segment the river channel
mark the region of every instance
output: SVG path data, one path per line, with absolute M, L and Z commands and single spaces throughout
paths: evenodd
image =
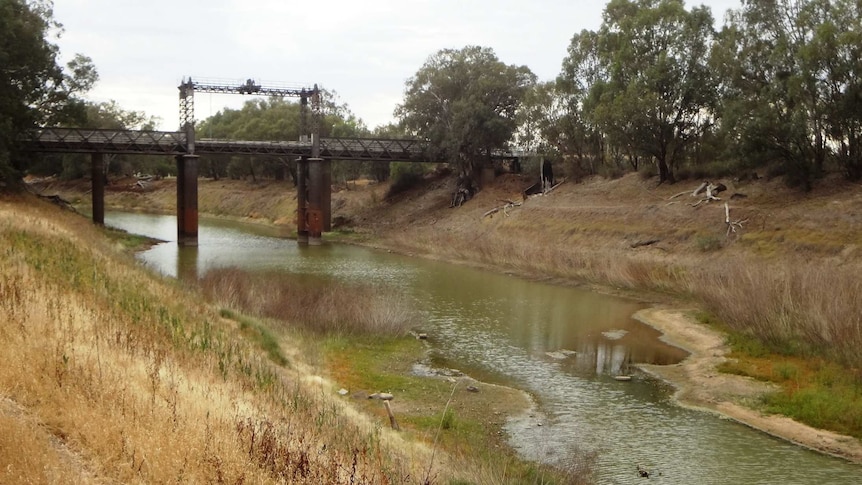
M 411 297 L 424 316 L 435 366 L 458 369 L 482 381 L 502 383 L 528 391 L 537 401 L 537 410 L 506 424 L 511 444 L 526 458 L 548 463 L 564 460 L 574 447 L 599 452 L 599 484 L 645 483 L 636 474 L 637 464 L 653 471 L 648 483 L 700 484 L 862 484 L 862 467 L 800 448 L 712 414 L 686 409 L 672 403 L 670 387 L 635 371 L 635 363 L 674 364 L 687 356 L 684 352 L 661 342 L 657 331 L 630 318 L 642 306 L 638 303 L 570 288 L 526 281 L 515 277 L 345 245 L 300 248 L 272 228 L 205 219 L 200 222 L 199 247 L 177 247 L 176 220 L 173 216 L 107 213 L 106 225 L 167 241 L 139 254 L 140 260 L 160 273 L 181 278 L 195 278 L 212 268 L 234 266 L 250 270 L 277 269 L 296 274 L 396 287 Z M 635 377 L 626 383 L 613 377 L 631 373 Z

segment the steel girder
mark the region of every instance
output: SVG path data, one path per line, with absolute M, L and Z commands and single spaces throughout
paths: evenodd
M 185 134 L 177 132 L 151 131 L 145 130 L 114 130 L 46 127 L 30 132 L 27 142 L 27 150 L 38 152 L 82 153 L 148 154 L 159 154 L 168 155 L 185 153 L 186 138 Z
M 113 130 L 47 127 L 30 132 L 25 148 L 34 152 L 139 154 L 164 155 L 179 155 L 188 154 L 187 137 L 184 132 L 147 131 L 137 130 Z M 445 158 L 425 140 L 411 139 L 345 138 L 325 138 L 320 140 L 320 157 L 334 160 L 424 162 L 446 162 Z M 196 141 L 195 150 L 197 154 L 275 155 L 280 156 L 308 157 L 312 155 L 312 141 L 293 142 L 285 141 L 249 141 L 214 139 L 201 139 Z M 492 157 L 496 159 L 517 158 L 507 153 L 495 153 Z

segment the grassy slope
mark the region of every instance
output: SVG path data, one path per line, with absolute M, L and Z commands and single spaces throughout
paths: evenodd
M 246 338 L 248 322 L 228 312 L 219 312 L 188 296 L 190 289 L 151 275 L 124 253 L 121 245 L 85 220 L 30 198 L 0 197 L 0 322 L 0 483 L 262 483 L 275 482 L 306 483 L 400 483 L 426 476 L 431 457 L 430 447 L 385 431 L 343 403 L 326 380 L 316 376 L 296 347 L 282 338 L 279 352 Z M 453 461 L 438 451 L 433 472 L 438 482 L 480 476 L 472 463 Z

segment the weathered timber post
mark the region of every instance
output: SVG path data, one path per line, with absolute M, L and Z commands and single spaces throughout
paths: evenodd
M 309 241 L 309 235 L 307 226 L 306 215 L 308 195 L 307 190 L 308 160 L 303 157 L 297 159 L 297 243 L 301 245 L 306 245 Z
M 104 203 L 105 191 L 105 183 L 104 164 L 105 154 L 101 153 L 93 153 L 91 157 L 92 197 L 92 218 L 94 223 L 98 225 L 104 225 L 104 221 L 105 207 Z
M 177 155 L 177 211 L 178 233 L 178 244 L 185 246 L 198 246 L 198 155 Z

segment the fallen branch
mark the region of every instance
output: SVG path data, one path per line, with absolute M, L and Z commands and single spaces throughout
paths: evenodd
M 483 214 L 483 218 L 501 211 L 503 211 L 504 215 L 508 217 L 508 209 L 521 206 L 523 204 L 520 202 L 516 202 L 508 200 L 502 200 L 501 201 L 506 203 L 501 206 L 492 209 Z
M 726 216 L 725 221 L 727 228 L 726 237 L 729 237 L 731 233 L 737 233 L 737 228 L 741 229 L 743 228 L 743 224 L 748 222 L 748 219 L 743 220 L 731 221 L 730 216 L 730 212 L 728 204 L 726 202 L 724 203 Z
M 635 242 L 629 246 L 633 249 L 640 247 L 653 245 L 654 244 L 660 242 L 660 240 L 658 239 L 648 239 L 650 240 L 646 240 Z

